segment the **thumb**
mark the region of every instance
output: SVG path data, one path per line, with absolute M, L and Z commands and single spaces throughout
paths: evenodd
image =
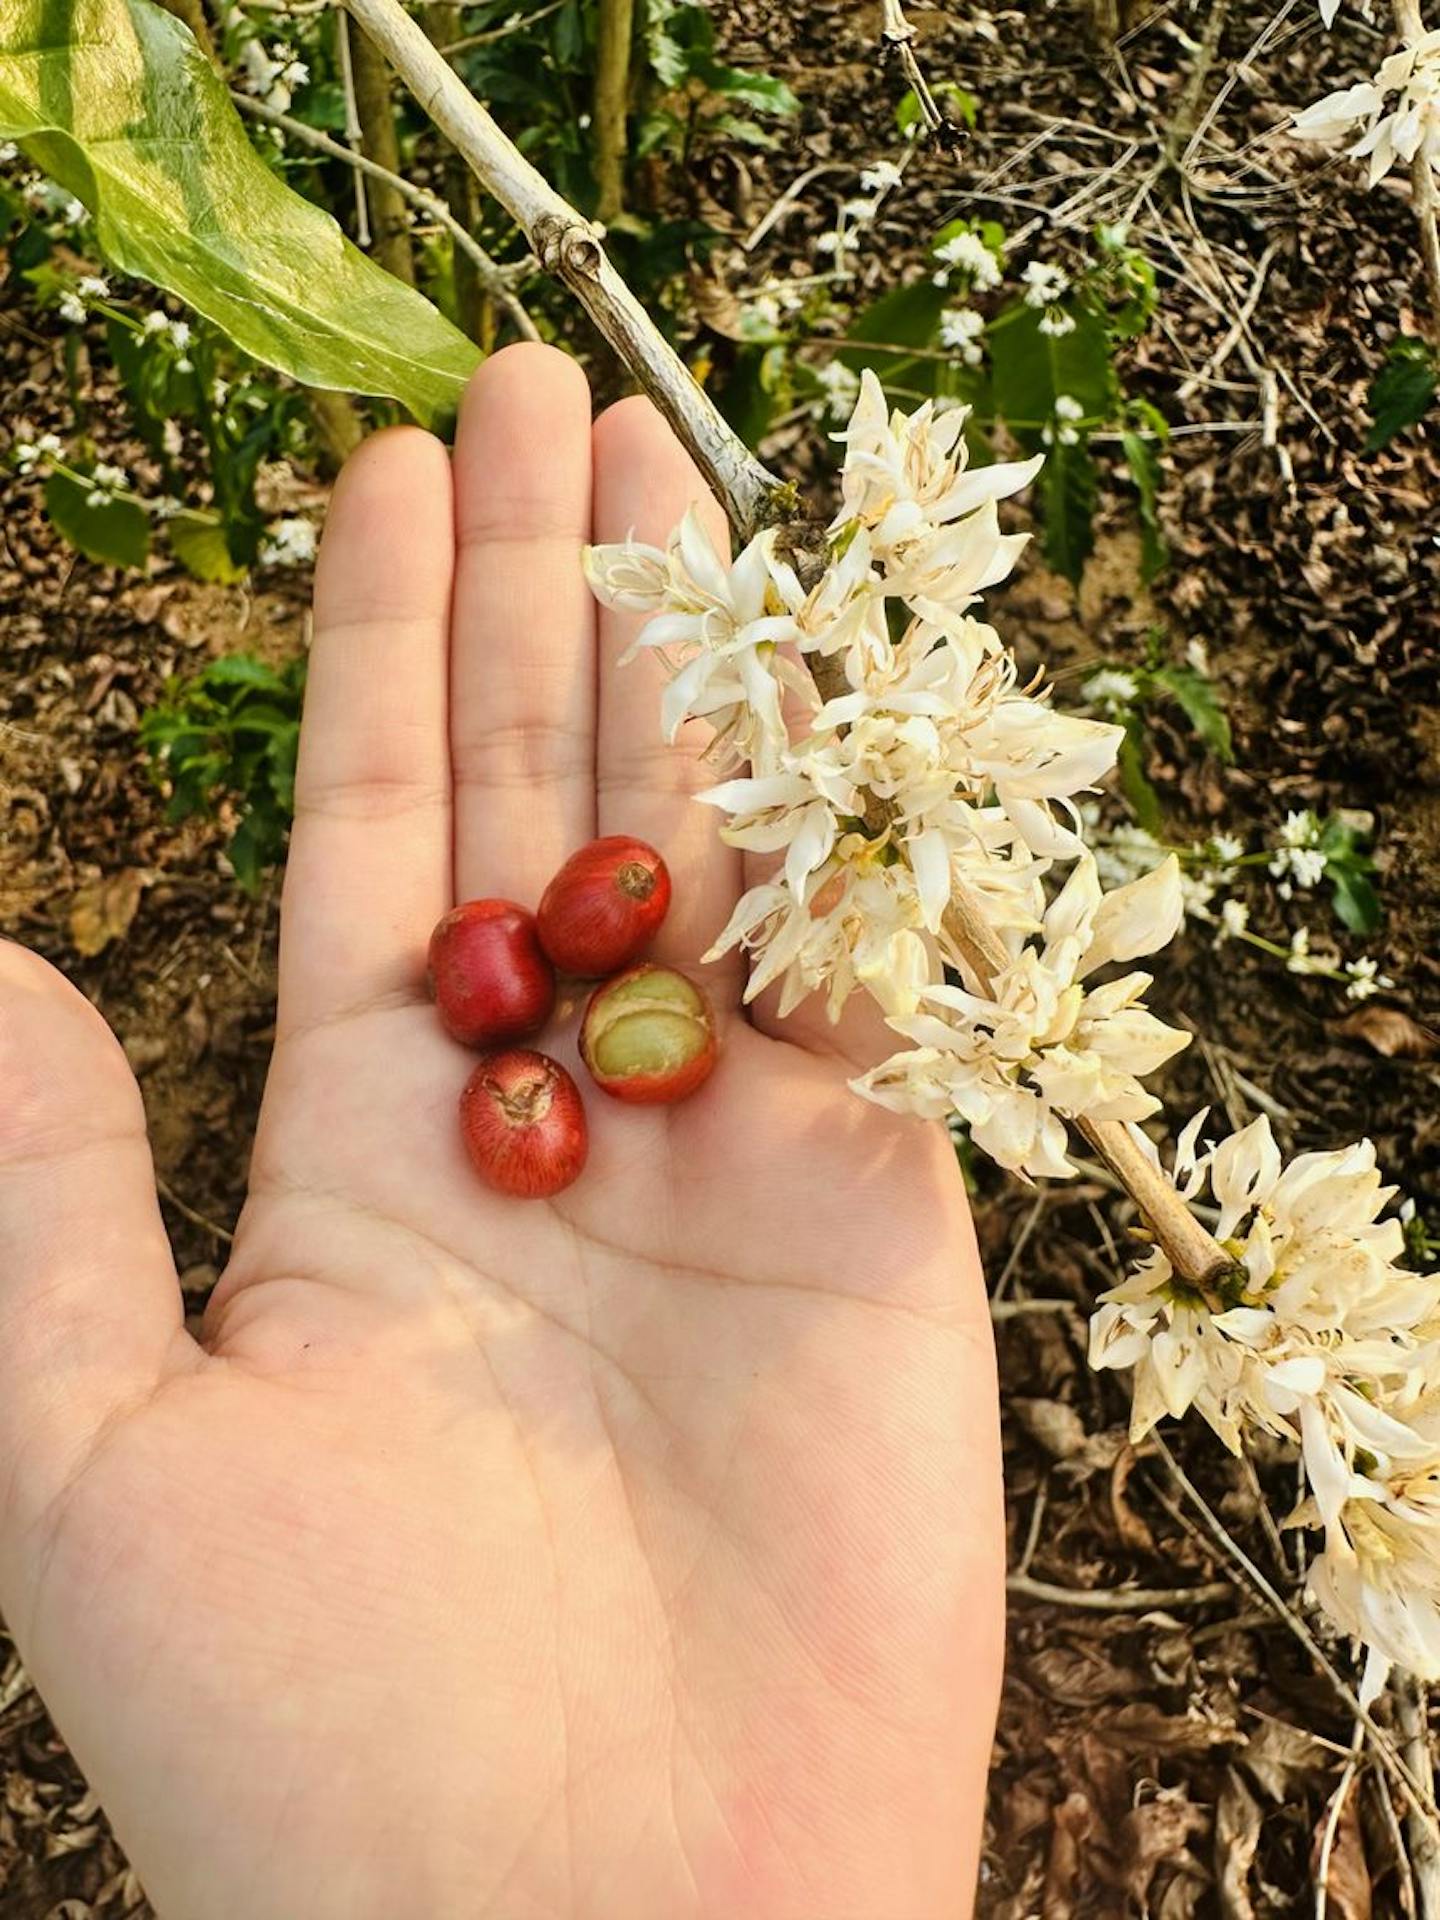
M 70 1484 L 111 1420 L 148 1399 L 165 1377 L 199 1356 L 184 1330 L 180 1290 L 158 1206 L 139 1090 L 117 1041 L 97 1011 L 56 970 L 22 948 L 0 941 L 0 1557 Z

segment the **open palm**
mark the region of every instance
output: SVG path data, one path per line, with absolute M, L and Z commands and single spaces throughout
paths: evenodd
M 0 957 L 0 1597 L 26 1660 L 166 1920 L 691 1920 L 954 1920 L 968 1910 L 1000 1658 L 1002 1589 L 994 1358 L 963 1190 L 944 1134 L 864 1105 L 845 1086 L 876 1036 L 803 1009 L 783 1029 L 741 1013 L 739 971 L 705 970 L 724 1028 L 717 1073 L 693 1101 L 668 1111 L 628 1109 L 591 1096 L 592 1158 L 580 1183 L 546 1205 L 491 1196 L 463 1159 L 454 1108 L 473 1059 L 446 1038 L 422 993 L 425 936 L 453 900 L 495 893 L 532 903 L 561 858 L 596 832 L 637 832 L 666 852 L 677 895 L 658 953 L 693 969 L 744 879 L 689 794 L 706 770 L 659 743 L 651 662 L 614 671 L 628 623 L 591 607 L 577 558 L 585 538 L 663 537 L 702 486 L 648 404 L 624 401 L 592 427 L 583 376 L 557 352 L 521 346 L 490 360 L 468 393 L 455 455 L 410 429 L 367 443 L 339 483 L 321 558 L 295 832 L 285 890 L 278 1039 L 234 1253 L 197 1345 L 184 1330 L 133 1081 L 100 1019 L 49 967 L 11 947 Z M 543 1042 L 573 1061 L 572 1030 Z

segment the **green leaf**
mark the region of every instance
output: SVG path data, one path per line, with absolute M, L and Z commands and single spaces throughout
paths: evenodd
M 150 522 L 143 508 L 133 500 L 118 496 L 96 505 L 88 504 L 92 486 L 77 482 L 65 473 L 55 472 L 47 479 L 44 495 L 46 508 L 52 522 L 67 540 L 93 561 L 112 566 L 143 569 L 149 553 Z
M 1138 714 L 1131 713 L 1127 718 L 1117 757 L 1117 764 L 1121 787 L 1137 823 L 1152 835 L 1159 835 L 1163 825 L 1162 811 L 1158 794 L 1149 780 L 1144 767 L 1144 747 L 1145 739 L 1143 723 Z
M 254 688 L 281 695 L 287 691 L 284 680 L 275 670 L 253 656 L 246 654 L 228 654 L 217 658 L 204 669 L 196 684 L 207 691 L 215 687 Z
M 854 371 L 871 368 L 887 389 L 905 394 L 902 404 L 914 407 L 914 394 L 933 395 L 938 376 L 947 363 L 941 358 L 923 358 L 890 349 L 929 348 L 934 344 L 941 314 L 955 296 L 944 288 L 938 288 L 927 278 L 892 290 L 859 312 L 849 327 L 846 344 L 839 349 L 839 358 Z M 868 348 L 864 342 L 878 343 Z
M 1440 382 L 1440 372 L 1424 342 L 1404 335 L 1390 347 L 1388 363 L 1371 386 L 1368 399 L 1374 419 L 1365 441 L 1366 451 L 1379 451 L 1406 428 L 1417 423 L 1426 412 Z
M 942 81 L 931 87 L 932 94 L 944 104 L 952 117 L 973 131 L 977 125 L 978 103 L 975 96 L 953 81 Z M 896 111 L 896 125 L 902 134 L 924 122 L 924 113 L 915 90 L 911 88 L 902 96 Z
M 1050 448 L 1039 478 L 1039 492 L 1043 515 L 1043 550 L 1051 566 L 1078 585 L 1085 562 L 1093 549 L 1093 518 L 1097 489 L 1096 467 L 1084 446 L 1057 443 Z
M 1349 867 L 1338 866 L 1327 865 L 1326 877 L 1332 885 L 1332 905 L 1337 916 L 1346 928 L 1355 933 L 1372 933 L 1380 926 L 1381 910 L 1379 898 L 1365 873 Z
M 1032 450 L 1040 445 L 1040 430 L 1053 417 L 1056 398 L 1062 394 L 1078 401 L 1092 425 L 1110 416 L 1116 392 L 1109 342 L 1103 320 L 1083 302 L 1066 305 L 1076 324 L 1069 333 L 1057 337 L 1040 331 L 1041 312 L 1021 302 L 1009 305 L 991 324 L 987 336 L 993 371 L 995 405 L 1022 443 Z
M 149 280 L 184 299 L 256 358 L 311 386 L 395 397 L 426 425 L 444 425 L 479 357 L 477 349 L 421 295 L 378 268 L 345 239 L 334 219 L 284 185 L 252 148 L 228 93 L 186 29 L 151 0 L 8 0 L 0 13 L 0 139 L 23 140 L 29 157 L 92 211 L 100 246 L 116 269 Z
M 223 525 L 217 519 L 205 514 L 187 510 L 174 515 L 164 525 L 170 546 L 186 569 L 197 579 L 220 584 L 234 584 L 245 577 L 247 569 L 235 561 L 231 554 Z
M 1163 569 L 1168 559 L 1168 549 L 1158 517 L 1159 457 L 1154 441 L 1126 428 L 1121 435 L 1123 449 L 1128 468 L 1137 490 L 1142 542 L 1141 572 L 1143 581 L 1148 584 Z
M 1226 765 L 1233 764 L 1233 746 L 1229 721 L 1218 700 L 1214 683 L 1206 676 L 1187 666 L 1168 665 L 1155 669 L 1150 676 L 1151 682 L 1170 694 L 1185 714 L 1195 732 L 1209 750 Z

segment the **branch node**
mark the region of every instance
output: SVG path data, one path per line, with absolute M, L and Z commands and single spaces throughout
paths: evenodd
M 569 280 L 598 281 L 604 258 L 598 230 L 578 218 L 567 220 L 556 215 L 544 214 L 535 222 L 531 237 L 539 263 L 547 273 Z

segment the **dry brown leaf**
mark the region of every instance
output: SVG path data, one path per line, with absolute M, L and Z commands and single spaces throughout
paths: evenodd
M 1399 1009 L 1370 1004 L 1362 1007 L 1334 1026 L 1333 1031 L 1340 1036 L 1362 1040 L 1382 1056 L 1421 1060 L 1432 1058 L 1440 1049 L 1440 1035 Z
M 1027 1432 L 1055 1460 L 1066 1460 L 1083 1451 L 1086 1444 L 1086 1432 L 1079 1415 L 1073 1407 L 1059 1400 L 1039 1398 L 1012 1398 L 1008 1405 Z
M 1323 1751 L 1305 1730 L 1269 1717 L 1259 1721 L 1254 1733 L 1238 1756 L 1239 1763 L 1269 1799 L 1279 1805 L 1291 1804 L 1297 1797 L 1298 1784 L 1316 1773 L 1321 1763 Z
M 1138 1670 L 1113 1664 L 1098 1646 L 1055 1644 L 1037 1649 L 1025 1662 L 1025 1670 L 1043 1692 L 1067 1705 L 1086 1707 L 1103 1700 L 1134 1699 L 1145 1691 L 1145 1678 Z
M 87 957 L 98 955 L 109 943 L 127 934 L 137 912 L 144 883 L 144 873 L 132 868 L 122 870 L 80 887 L 71 898 L 69 914 L 70 943 L 78 954 Z
M 1203 1830 L 1210 1820 L 1206 1809 L 1189 1801 L 1183 1788 L 1161 1789 L 1155 1798 L 1131 1810 L 1122 1822 L 1119 1835 L 1120 1883 L 1138 1905 L 1144 1907 L 1152 1877 L 1160 1864 L 1182 1857 L 1189 1837 Z
M 1156 1552 L 1154 1536 L 1146 1522 L 1129 1503 L 1126 1497 L 1129 1478 L 1137 1462 L 1136 1450 L 1127 1439 L 1114 1460 L 1109 1487 L 1111 1512 L 1121 1541 L 1133 1550 L 1148 1553 Z
M 1090 1730 L 1094 1738 L 1132 1754 L 1159 1755 L 1203 1752 L 1235 1742 L 1236 1728 L 1199 1715 L 1169 1715 L 1150 1702 L 1138 1701 L 1096 1715 Z
M 1254 1910 L 1249 1891 L 1249 1875 L 1260 1835 L 1262 1810 L 1237 1770 L 1229 1768 L 1217 1803 L 1214 1838 L 1217 1891 L 1222 1914 L 1226 1920 L 1253 1920 Z
M 1077 1791 L 1071 1793 L 1054 1811 L 1041 1912 L 1044 1920 L 1068 1920 L 1074 1909 L 1083 1846 L 1094 1825 L 1093 1809 L 1085 1795 Z
M 1372 1883 L 1359 1816 L 1359 1794 L 1352 1780 L 1339 1820 L 1330 1853 L 1326 1878 L 1326 1911 L 1337 1920 L 1371 1920 L 1372 1900 Z M 1318 1888 L 1320 1858 L 1329 1812 L 1328 1807 L 1317 1823 L 1312 1846 L 1311 1874 Z

